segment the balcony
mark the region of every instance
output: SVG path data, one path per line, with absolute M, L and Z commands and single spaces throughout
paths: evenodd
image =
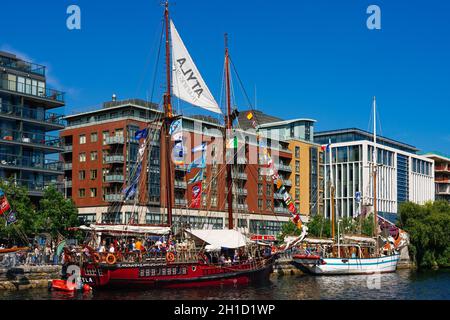
M 57 181 L 53 181 L 45 182 L 44 181 L 40 182 L 29 180 L 27 180 L 15 179 L 11 181 L 7 180 L 4 182 L 7 184 L 11 183 L 14 185 L 23 187 L 28 190 L 29 195 L 34 196 L 43 196 L 44 193 L 46 189 L 50 186 L 60 186 Z
M 64 145 L 64 149 L 63 153 L 71 153 L 73 150 L 73 145 Z
M 233 203 L 233 210 L 249 211 L 248 210 L 248 205 L 246 204 L 241 204 Z M 225 209 L 228 209 L 228 203 L 225 204 Z
M 113 193 L 109 194 L 105 194 L 105 198 L 104 196 L 105 202 L 115 203 L 116 202 L 122 202 L 123 200 L 123 195 L 119 193 Z
M 288 214 L 290 213 L 288 209 L 283 207 L 275 207 L 274 210 L 275 213 L 280 214 Z
M 178 171 L 183 172 L 187 172 L 187 168 L 184 166 L 177 166 L 179 165 L 175 166 L 175 170 Z
M 72 170 L 73 165 L 71 164 L 73 163 L 64 163 L 63 165 L 63 169 L 66 171 L 68 171 Z
M 68 188 L 72 188 L 73 184 L 73 181 L 71 180 L 66 180 L 65 183 L 65 187 Z
M 234 179 L 243 180 L 247 180 L 248 178 L 247 174 L 243 172 L 234 172 L 233 170 L 232 174 L 232 178 Z
M 32 145 L 38 147 L 46 148 L 51 149 L 62 152 L 64 150 L 60 137 L 50 136 L 43 134 L 27 132 L 13 130 L 7 129 L 0 129 L 0 141 L 10 143 L 17 143 L 25 145 Z
M 50 89 L 45 87 L 27 84 L 16 82 L 18 81 L 4 80 L 0 80 L 0 90 L 4 90 L 17 93 L 21 95 L 38 98 L 39 100 L 44 99 L 49 101 L 56 102 L 59 104 L 64 104 L 64 93 L 53 89 Z
M 118 163 L 119 164 L 123 164 L 125 161 L 125 159 L 124 155 L 109 155 L 105 157 L 105 163 L 108 164 L 114 164 Z
M 179 199 L 175 198 L 175 205 L 178 206 L 184 206 L 184 207 L 188 205 L 188 201 L 185 199 Z
M 435 171 L 438 172 L 450 172 L 450 166 L 448 165 L 436 165 L 435 167 Z
M 178 189 L 187 189 L 187 182 L 183 181 L 179 181 L 175 180 L 174 185 L 175 188 Z
M 284 186 L 290 187 L 292 186 L 292 182 L 290 180 L 282 179 L 281 179 L 283 183 Z M 277 181 L 274 181 L 275 186 L 277 183 Z
M 435 178 L 435 182 L 441 184 L 450 184 L 450 178 Z
M 38 64 L 33 63 L 15 59 L 7 57 L 0 57 L 0 67 L 5 68 L 13 69 L 19 71 L 27 73 L 29 73 L 45 77 L 45 75 L 46 67 Z
M 42 159 L 31 157 L 24 157 L 15 155 L 5 154 L 0 154 L 0 167 L 11 169 L 16 169 L 32 171 L 37 171 L 49 173 L 56 173 L 54 174 L 62 173 L 63 169 L 62 163 L 58 161 L 54 161 L 46 159 Z
M 0 117 L 8 119 L 14 119 L 28 121 L 32 123 L 36 123 L 51 129 L 63 129 L 65 126 L 65 121 L 63 118 L 64 116 L 59 114 L 47 112 L 39 112 L 35 109 L 21 106 L 2 103 L 4 104 L 0 104 Z
M 242 196 L 247 196 L 248 194 L 248 190 L 244 188 L 237 188 L 233 187 L 232 189 L 232 193 L 235 195 Z M 228 193 L 228 188 L 225 188 L 226 193 Z
M 274 199 L 278 200 L 282 200 L 284 199 L 282 194 L 281 194 L 277 192 L 275 192 L 273 198 L 274 196 Z
M 105 176 L 105 182 L 110 183 L 119 183 L 123 184 L 125 182 L 124 175 L 122 174 L 110 174 Z
M 105 139 L 105 143 L 108 145 L 121 144 L 125 144 L 125 137 L 122 135 L 117 135 L 119 136 L 114 136 L 108 137 Z
M 279 164 L 278 167 L 278 171 L 291 172 L 292 172 L 292 168 L 288 165 L 283 164 Z

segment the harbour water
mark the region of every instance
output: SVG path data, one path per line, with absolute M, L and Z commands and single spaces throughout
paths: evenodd
M 48 291 L 47 289 L 37 289 L 22 291 L 0 291 L 0 300 L 124 300 L 128 299 L 135 300 L 254 300 L 262 299 L 277 300 L 353 300 L 357 299 L 372 300 L 450 300 L 450 270 L 446 270 L 419 272 L 408 270 L 400 270 L 396 273 L 379 275 L 379 278 L 374 276 L 340 276 L 318 277 L 305 275 L 295 276 L 272 277 L 268 283 L 253 286 L 212 288 L 164 290 L 157 289 L 144 291 L 122 290 L 100 291 L 84 294 L 72 294 Z

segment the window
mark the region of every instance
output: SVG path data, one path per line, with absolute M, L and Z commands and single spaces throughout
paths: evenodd
M 267 210 L 271 210 L 272 208 L 272 201 L 270 200 L 266 200 L 266 208 Z
M 79 162 L 86 162 L 86 153 L 80 153 L 79 156 Z
M 295 182 L 296 186 L 300 186 L 300 175 L 296 175 L 295 178 Z
M 84 198 L 85 196 L 85 189 L 79 189 L 79 198 Z
M 85 180 L 85 176 L 86 178 L 85 173 L 85 172 L 86 171 L 82 170 L 80 171 L 79 172 L 79 180 Z
M 103 140 L 103 145 L 106 145 L 106 141 L 108 137 L 109 139 L 109 131 L 104 131 L 102 132 Z
M 298 173 L 300 173 L 300 161 L 296 160 L 295 163 L 295 171 Z
M 271 186 L 272 185 L 268 184 L 266 186 L 266 196 L 269 197 L 271 196 L 272 190 Z
M 96 161 L 98 158 L 98 152 L 96 151 L 92 151 L 91 154 L 91 161 Z
M 90 170 L 90 178 L 91 180 L 95 180 L 97 177 L 97 170 Z
M 86 136 L 87 135 L 83 134 L 79 136 L 79 143 L 82 144 L 86 144 Z
M 262 199 L 258 199 L 258 209 L 261 210 L 263 209 L 263 200 Z
M 93 132 L 95 133 L 91 133 L 91 142 L 97 142 L 98 140 L 98 136 L 97 132 Z
M 295 156 L 296 158 L 300 158 L 300 147 L 296 146 L 295 149 Z
M 258 184 L 258 195 L 261 196 L 263 195 L 263 185 L 262 184 Z
M 90 188 L 90 194 L 91 198 L 95 198 L 97 195 L 97 188 Z
M 295 189 L 295 200 L 300 200 L 300 189 Z

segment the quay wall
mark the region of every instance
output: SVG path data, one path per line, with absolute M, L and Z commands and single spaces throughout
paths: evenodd
M 51 266 L 22 266 L 6 269 L 0 268 L 0 290 L 23 290 L 37 288 L 47 288 L 52 280 L 61 278 L 61 266 Z

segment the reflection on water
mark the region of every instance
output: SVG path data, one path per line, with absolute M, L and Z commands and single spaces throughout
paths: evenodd
M 354 299 L 387 299 L 410 300 L 419 299 L 450 300 L 450 271 L 446 270 L 420 273 L 408 270 L 401 270 L 396 273 L 382 275 L 378 278 L 371 276 L 343 276 L 315 277 L 307 275 L 301 276 L 272 277 L 268 283 L 254 286 L 212 288 L 184 289 L 158 289 L 143 291 L 126 291 L 122 290 L 106 291 L 97 290 L 92 293 L 80 293 L 74 294 L 59 292 L 50 292 L 45 289 L 41 289 L 22 291 L 0 291 L 0 299 L 7 299 L 68 300 L 74 299 L 83 300 L 123 300 L 127 299 L 138 300 L 177 300 L 181 299 L 192 300 L 218 299 L 225 300 L 247 300 L 266 299 L 285 300 Z

